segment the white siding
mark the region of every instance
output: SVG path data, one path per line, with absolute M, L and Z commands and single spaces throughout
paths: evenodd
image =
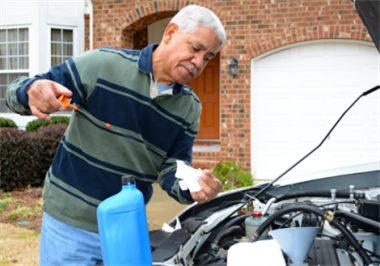
M 89 0 L 77 1 L 67 1 L 63 0 L 59 1 L 27 1 L 23 1 L 5 2 L 2 3 L 0 13 L 0 28 L 14 28 L 25 27 L 29 28 L 29 54 L 30 76 L 48 71 L 50 67 L 50 32 L 52 27 L 57 28 L 72 29 L 74 36 L 74 56 L 81 55 L 84 51 L 84 16 Z M 19 127 L 23 129 L 28 121 L 35 119 L 37 118 L 33 116 L 27 117 L 23 117 L 9 113 L 0 113 L 0 117 L 8 117 L 14 120 Z

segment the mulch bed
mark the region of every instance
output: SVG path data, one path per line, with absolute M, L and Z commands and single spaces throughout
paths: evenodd
M 42 213 L 40 204 L 42 197 L 42 188 L 28 188 L 25 189 L 7 192 L 0 191 L 0 200 L 11 198 L 12 200 L 8 203 L 1 209 L 0 216 L 0 223 L 4 223 L 13 225 L 17 227 L 23 228 L 34 231 L 39 232 L 41 231 Z M 29 207 L 33 210 L 27 216 L 23 217 L 19 215 L 13 219 L 9 219 L 9 215 L 11 211 L 22 207 Z

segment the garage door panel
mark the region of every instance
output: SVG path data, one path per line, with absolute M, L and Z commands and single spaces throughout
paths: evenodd
M 360 45 L 352 45 L 348 46 L 343 49 L 342 50 L 339 44 L 335 44 L 333 47 L 335 48 L 332 50 L 335 54 L 336 58 L 340 58 L 343 60 L 347 60 L 348 57 L 360 59 L 361 55 L 366 51 L 363 51 L 363 47 Z
M 346 148 L 350 149 L 359 148 L 363 139 L 362 129 L 355 125 L 350 126 L 346 125 L 341 125 L 340 128 L 333 132 L 332 133 L 330 138 L 329 141 L 334 144 L 334 146 L 341 149 L 346 147 Z
M 262 98 L 257 101 L 255 108 L 256 112 L 263 112 L 262 118 L 260 118 L 264 120 L 269 119 L 271 119 L 271 117 L 275 117 L 275 119 L 278 119 L 278 117 L 282 117 L 287 116 L 292 108 L 293 107 L 288 104 L 287 98 L 289 99 L 289 97 L 277 98 L 275 97 L 272 98 L 264 96 Z
M 376 146 L 374 147 L 379 147 L 380 143 L 380 131 L 379 124 L 373 123 L 367 126 L 366 127 L 367 130 L 364 133 L 363 139 L 364 138 L 369 139 L 369 141 L 365 141 L 366 147 L 371 147 Z
M 379 84 L 379 80 L 376 84 L 376 81 L 373 80 L 373 77 L 379 77 L 380 73 L 379 66 L 380 68 L 380 58 L 379 60 L 378 67 L 376 68 L 368 68 L 363 75 L 363 79 L 364 78 L 368 80 L 373 82 L 368 84 L 367 87 L 363 87 L 363 90 L 369 89 Z
M 261 81 L 258 85 L 259 90 L 256 92 L 261 93 L 267 93 L 272 95 L 273 91 L 277 91 L 277 90 L 281 92 L 287 86 L 283 84 L 289 84 L 290 80 L 290 72 L 279 68 L 277 69 L 276 70 L 276 77 L 273 76 L 273 70 L 270 69 L 266 70 L 261 70 L 257 73 L 263 78 L 259 80 Z
M 295 51 L 294 56 L 294 58 L 300 58 L 301 60 L 313 58 L 319 58 L 325 56 L 326 52 L 324 47 L 325 46 L 321 45 L 317 47 L 308 46 L 300 47 L 301 48 L 293 51 Z
M 354 100 L 364 91 L 378 84 L 379 68 L 379 55 L 375 47 L 366 44 L 340 41 L 336 42 L 309 42 L 272 54 L 254 62 L 252 80 L 252 140 L 252 172 L 257 179 L 272 179 L 288 168 L 319 144 L 336 121 Z M 379 157 L 379 120 L 380 98 L 379 94 L 375 93 L 360 100 L 341 121 L 321 148 L 289 174 L 294 175 L 324 170 L 334 168 L 377 161 Z
M 277 53 L 275 57 L 271 56 L 265 58 L 265 62 L 263 62 L 263 66 L 261 67 L 265 68 L 267 66 L 271 67 L 276 66 L 281 66 L 282 63 L 288 61 L 290 61 L 293 56 L 294 51 L 293 51 L 290 49 L 282 51 L 278 53 Z
M 292 160 L 286 159 L 287 155 L 286 153 L 282 152 L 277 155 L 279 156 L 274 157 L 272 153 L 276 150 L 259 150 L 261 156 L 257 158 L 257 173 L 255 176 L 256 179 L 273 179 L 277 177 L 281 172 L 281 171 L 285 171 L 288 166 L 289 168 L 289 162 L 293 161 Z M 284 159 L 278 159 L 280 158 L 286 158 Z
M 332 85 L 338 89 L 342 87 L 344 88 L 347 86 L 359 89 L 361 84 L 361 80 L 357 77 L 359 76 L 363 77 L 364 74 L 365 76 L 366 71 L 369 71 L 369 69 L 364 67 L 357 67 L 354 69 L 352 69 L 352 65 L 350 68 L 331 68 L 331 72 L 335 73 L 337 78 L 333 78 L 332 81 L 333 81 L 331 85 Z
M 340 64 L 340 62 L 338 61 L 345 62 L 349 62 L 350 60 L 354 60 L 358 63 L 363 62 L 363 54 L 368 55 L 365 54 L 371 53 L 373 56 L 373 50 L 371 49 L 366 49 L 370 47 L 369 46 L 365 47 L 361 44 L 357 43 L 347 43 L 343 44 L 341 43 L 338 42 L 334 43 L 325 43 L 324 45 L 325 57 L 329 57 L 333 56 L 337 60 L 336 64 Z M 346 46 L 342 48 L 342 45 Z M 376 50 L 375 53 L 376 55 Z
M 317 97 L 310 98 L 302 97 L 297 97 L 295 100 L 297 108 L 297 114 L 300 118 L 294 117 L 292 118 L 296 120 L 305 116 L 307 116 L 309 119 L 311 115 L 312 116 L 317 119 L 317 118 L 321 118 L 324 114 L 325 113 L 323 108 L 321 108 L 321 103 L 325 101 L 327 97 L 322 97 Z
M 293 81 L 294 86 L 302 91 L 307 90 L 305 91 L 309 91 L 309 89 L 324 89 L 324 85 L 325 83 L 319 78 L 317 77 L 325 76 L 326 72 L 326 70 L 321 68 L 322 67 L 309 67 L 308 69 L 300 68 L 296 69 L 296 71 L 293 71 L 293 77 L 294 83 Z
M 260 151 L 261 156 L 257 158 L 257 173 L 254 178 L 261 179 L 273 179 L 277 177 L 285 171 L 291 166 L 303 157 L 309 150 L 303 149 L 294 149 L 292 153 L 285 152 L 283 151 L 279 152 L 274 149 L 268 149 Z M 294 169 L 295 172 L 301 172 L 306 170 L 310 168 L 310 162 L 305 161 Z M 315 159 L 322 159 L 318 154 L 314 154 L 313 157 Z M 277 152 L 277 156 L 273 156 L 275 152 Z
M 274 146 L 279 144 L 280 143 L 285 146 L 289 145 L 290 143 L 289 135 L 290 133 L 290 127 L 285 125 L 280 125 L 278 126 L 266 126 L 266 129 L 261 137 L 263 141 L 263 143 L 269 146 Z M 280 132 L 283 134 L 278 134 L 278 132 Z
M 334 118 L 338 119 L 341 115 L 356 99 L 361 93 L 362 92 L 357 92 L 359 93 L 347 93 L 350 95 L 331 95 L 330 103 L 328 111 Z M 366 100 L 363 98 L 362 100 L 358 102 L 350 109 L 349 114 L 349 118 L 347 114 L 347 118 L 343 119 L 341 123 L 346 123 L 362 117 L 365 118 L 363 112 L 366 104 L 368 104 Z
M 368 47 L 363 47 L 363 45 L 361 45 L 360 50 L 362 54 L 361 57 L 362 62 L 367 63 L 372 63 L 372 59 L 375 58 L 379 56 L 379 53 L 375 50 L 377 49 L 373 49 L 373 47 L 367 46 Z M 365 57 L 362 56 L 364 55 Z
M 316 162 L 322 162 L 318 166 L 319 170 L 328 169 L 340 168 L 343 165 L 356 165 L 358 160 L 361 161 L 367 161 L 377 154 L 357 154 L 357 152 L 352 152 L 345 150 L 340 151 L 340 152 L 328 150 L 329 154 L 323 154 L 323 151 L 318 150 L 303 161 L 290 172 L 287 175 L 297 176 L 306 173 L 314 172 Z M 274 150 L 267 150 L 267 153 L 259 159 L 259 166 L 256 178 L 261 179 L 273 179 L 277 177 L 307 154 L 313 147 L 309 147 L 309 149 L 299 150 L 295 150 L 291 153 L 279 153 L 277 160 L 273 155 Z
M 315 144 L 316 147 L 316 140 L 321 139 L 322 141 L 323 136 L 326 135 L 325 125 L 318 125 L 306 126 L 302 124 L 298 125 L 297 138 L 294 145 L 299 148 L 300 147 L 304 147 L 304 144 Z
M 371 96 L 366 103 L 365 108 L 367 112 L 370 117 L 370 121 L 375 121 L 376 118 L 379 119 L 378 114 L 380 106 L 379 101 L 380 97 L 380 93 L 378 92 L 376 93 L 372 93 Z

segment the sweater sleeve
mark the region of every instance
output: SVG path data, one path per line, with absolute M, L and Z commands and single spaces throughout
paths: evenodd
M 28 97 L 26 91 L 32 82 L 39 79 L 45 79 L 54 81 L 64 86 L 73 92 L 72 101 L 76 103 L 80 103 L 85 101 L 91 93 L 96 81 L 92 78 L 99 72 L 101 65 L 100 53 L 96 50 L 92 50 L 87 52 L 80 56 L 72 58 L 61 64 L 53 67 L 46 73 L 36 75 L 33 77 L 22 77 L 12 82 L 8 87 L 5 99 L 7 107 L 14 112 L 24 115 L 32 115 L 28 103 Z
M 31 115 L 31 112 L 28 103 L 28 98 L 26 92 L 27 89 L 31 83 L 39 78 L 40 77 L 36 76 L 32 78 L 24 77 L 22 77 L 12 82 L 8 87 L 5 97 L 5 103 L 8 108 L 12 111 L 16 113 L 18 113 L 22 115 Z
M 192 148 L 197 134 L 199 129 L 200 123 L 200 119 L 201 105 L 198 103 L 196 111 L 195 109 L 191 115 L 196 118 L 190 125 L 177 139 L 171 150 L 163 164 L 160 172 L 158 177 L 158 181 L 163 189 L 167 191 L 168 195 L 176 199 L 179 203 L 186 204 L 190 204 L 194 202 L 190 193 L 189 190 L 182 190 L 179 185 L 179 179 L 176 178 L 175 175 L 177 168 L 176 160 L 180 160 L 186 163 L 187 165 L 192 166 Z

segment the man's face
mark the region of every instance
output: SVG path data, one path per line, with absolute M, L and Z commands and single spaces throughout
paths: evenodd
M 181 84 L 184 84 L 199 76 L 210 60 L 214 57 L 218 50 L 220 42 L 213 30 L 201 26 L 200 25 L 194 33 L 180 33 L 176 24 L 170 23 L 166 29 L 163 41 L 166 45 L 165 54 L 165 60 L 164 65 L 165 73 L 171 81 Z

